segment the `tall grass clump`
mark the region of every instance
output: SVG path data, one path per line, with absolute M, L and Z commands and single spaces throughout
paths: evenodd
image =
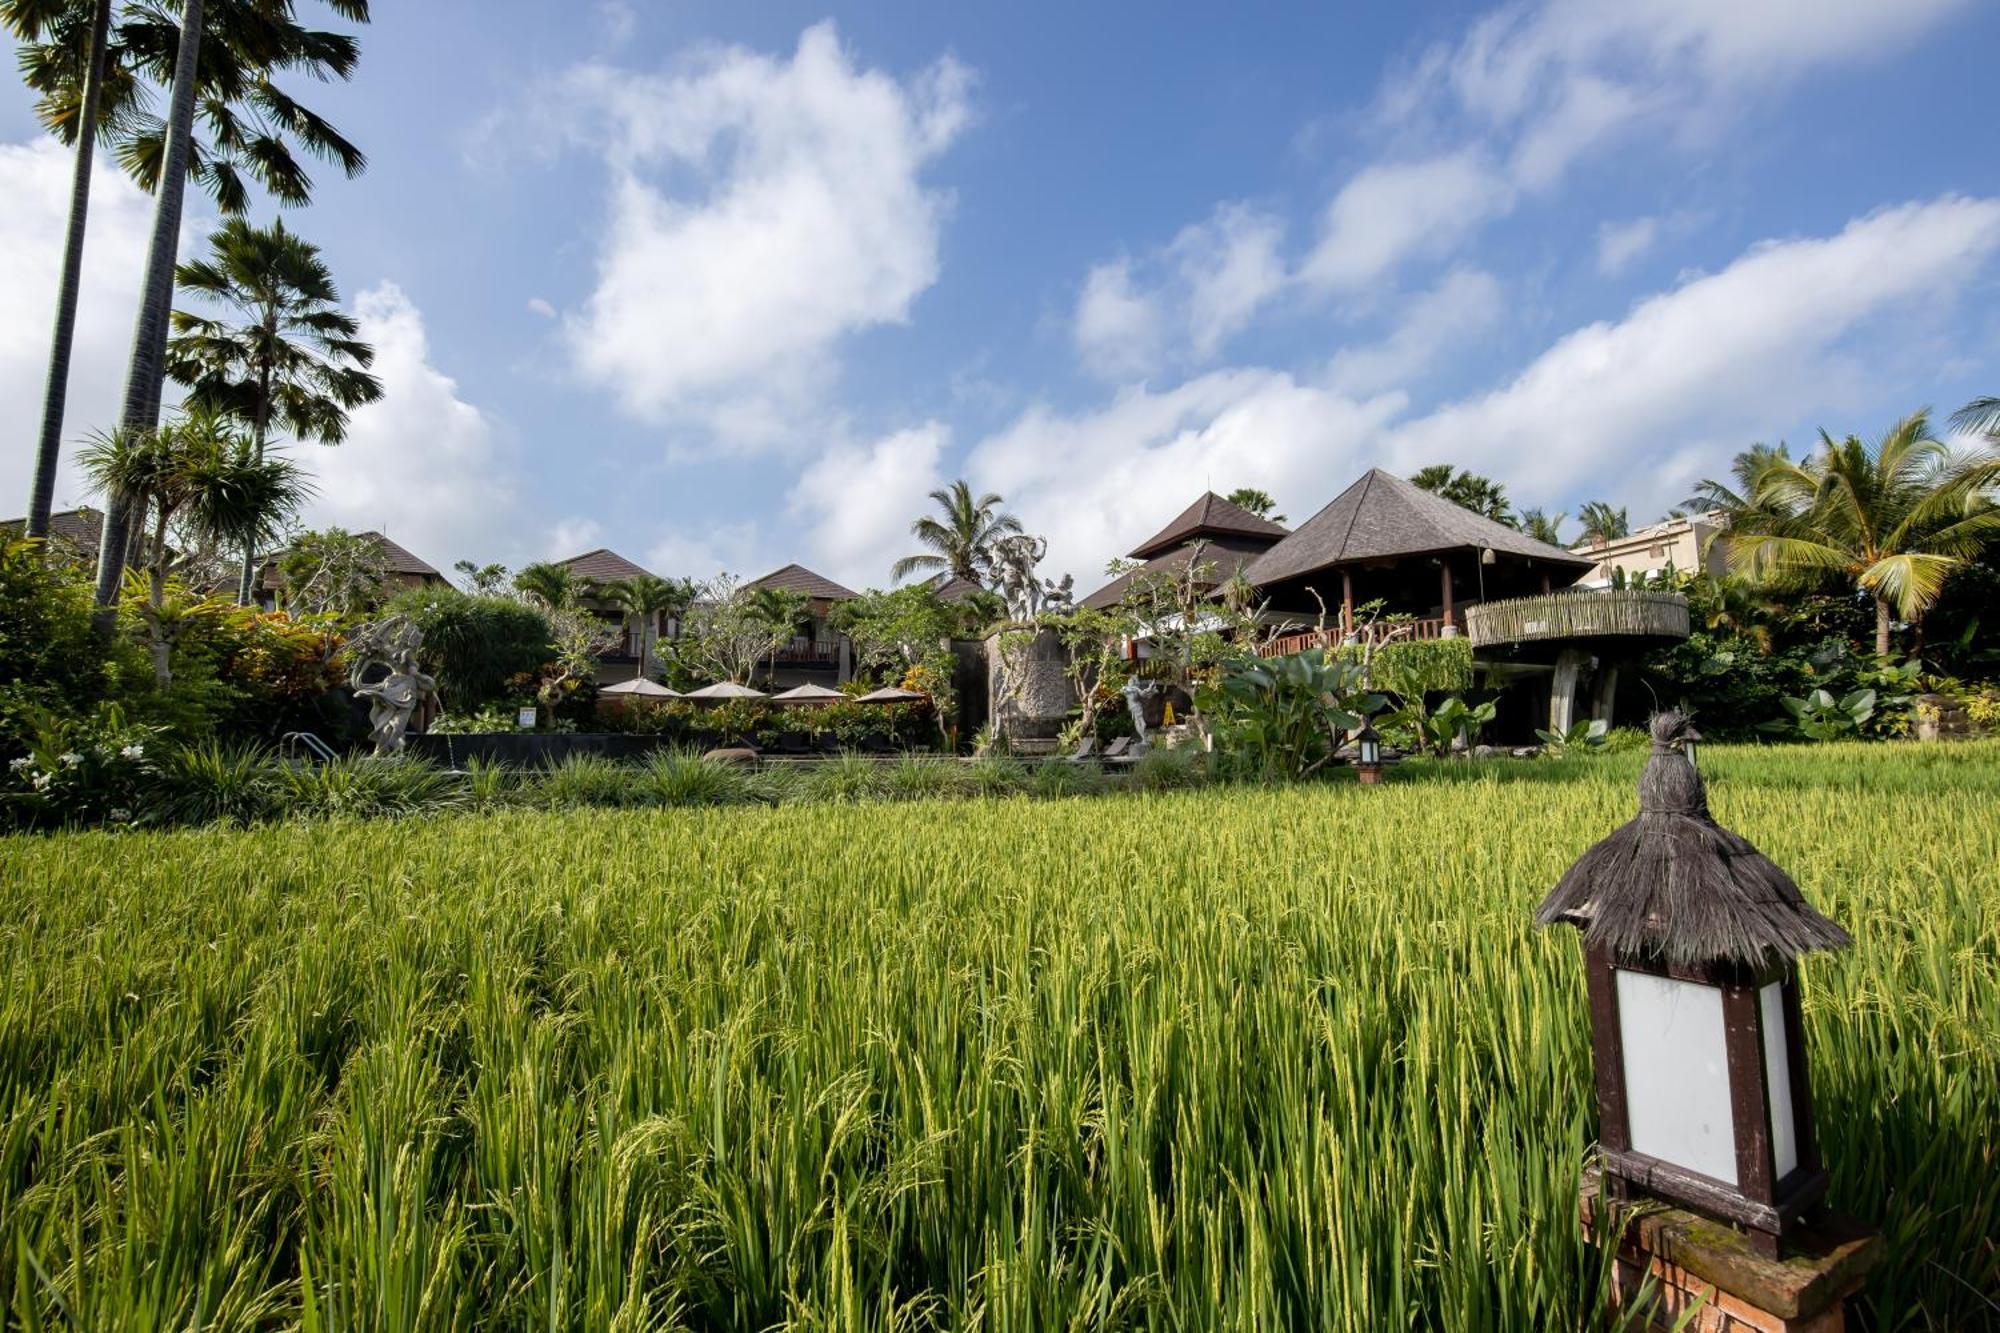
M 1532 908 L 1578 853 L 1633 812 L 1638 755 L 1406 771 L 1388 784 L 1112 793 L 1097 801 L 832 804 L 547 812 L 0 838 L 0 1256 L 0 1307 L 12 1328 L 695 1328 L 1604 1329 L 1605 1257 L 1576 1234 L 1576 1178 L 1595 1133 L 1584 973 L 1574 932 L 1533 929 Z M 1712 805 L 1854 933 L 1855 948 L 1804 965 L 1803 1018 L 1832 1205 L 1882 1226 L 1889 1250 L 1863 1298 L 1870 1329 L 1992 1328 L 1999 1285 L 2000 889 L 2000 743 L 1945 747 L 1703 748 Z
M 744 804 L 761 798 L 750 773 L 741 765 L 725 761 L 713 760 L 691 751 L 661 751 L 649 756 L 634 778 L 654 803 L 675 807 Z
M 905 800 L 962 796 L 968 793 L 969 788 L 964 765 L 951 758 L 933 758 L 918 754 L 908 754 L 888 765 L 880 780 L 880 789 L 885 796 Z
M 805 767 L 802 779 L 805 798 L 830 802 L 857 802 L 879 797 L 885 790 L 884 764 L 870 756 L 853 752 L 845 752 Z
M 1197 746 L 1187 745 L 1170 747 L 1156 745 L 1147 749 L 1131 767 L 1130 779 L 1138 788 L 1150 791 L 1172 791 L 1185 790 L 1204 785 L 1210 778 L 1210 762 L 1208 753 Z
M 277 813 L 281 796 L 276 756 L 267 746 L 233 745 L 210 739 L 186 745 L 165 747 L 153 777 L 143 811 L 144 822 L 155 824 L 252 824 Z
M 539 771 L 524 776 L 522 788 L 526 801 L 554 810 L 600 806 L 613 807 L 646 804 L 651 791 L 648 784 L 640 780 L 641 770 L 603 756 L 579 753 L 566 756 Z
M 404 816 L 442 812 L 465 805 L 467 795 L 459 780 L 447 771 L 419 759 L 353 755 L 316 764 L 280 765 L 272 770 L 279 806 L 288 814 L 307 818 Z

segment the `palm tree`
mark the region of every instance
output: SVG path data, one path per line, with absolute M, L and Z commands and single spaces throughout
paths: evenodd
M 899 582 L 912 574 L 945 572 L 983 586 L 991 573 L 994 546 L 1000 539 L 1023 532 L 1019 520 L 999 507 L 1004 503 L 1000 495 L 988 492 L 975 499 L 966 481 L 957 479 L 947 488 L 931 491 L 929 496 L 943 512 L 943 519 L 925 516 L 912 523 L 911 534 L 930 551 L 903 557 L 892 566 L 892 580 Z
M 749 590 L 746 599 L 746 609 L 751 620 L 769 631 L 769 653 L 771 668 L 775 671 L 777 653 L 796 635 L 798 627 L 808 614 L 811 601 L 803 592 L 765 585 Z
M 509 572 L 506 566 L 497 562 L 480 565 L 469 559 L 462 559 L 454 563 L 454 571 L 461 576 L 467 591 L 476 596 L 490 596 L 499 595 L 507 584 Z
M 694 587 L 684 580 L 670 580 L 648 573 L 643 573 L 597 585 L 595 594 L 620 609 L 629 619 L 637 632 L 641 675 L 651 675 L 655 669 L 653 651 L 662 617 L 674 617 L 684 611 L 695 595 Z
M 1583 527 L 1583 539 L 1595 543 L 1601 543 L 1625 537 L 1630 533 L 1628 510 L 1622 507 L 1614 508 L 1604 501 L 1589 501 L 1580 506 L 1578 517 Z
M 178 286 L 229 310 L 233 323 L 176 310 L 171 317 L 176 335 L 167 346 L 168 375 L 189 388 L 188 402 L 244 421 L 261 456 L 273 425 L 282 426 L 295 439 L 335 445 L 344 438 L 350 410 L 381 398 L 381 383 L 365 369 L 373 362 L 373 348 L 358 339 L 358 322 L 340 309 L 337 289 L 317 247 L 285 228 L 281 219 L 262 229 L 239 219 L 231 219 L 210 238 L 211 257 L 179 266 Z M 237 601 L 248 604 L 257 552 L 245 550 Z
M 1567 513 L 1546 514 L 1541 508 L 1531 508 L 1521 512 L 1519 519 L 1521 530 L 1528 536 L 1553 546 L 1563 546 L 1559 529 L 1567 517 Z
M 1953 415 L 1948 423 L 1954 431 L 2000 439 L 2000 396 L 1983 396 L 1975 399 Z
M 1258 488 L 1242 487 L 1231 491 L 1224 499 L 1253 514 L 1278 524 L 1283 524 L 1287 521 L 1285 516 L 1272 513 L 1277 503 L 1270 494 Z
M 1887 657 L 1894 618 L 1918 626 L 1952 573 L 1970 561 L 2000 530 L 2000 513 L 1992 494 L 2000 482 L 2000 441 L 1957 455 L 1931 435 L 1928 414 L 1920 410 L 1900 422 L 1872 446 L 1851 435 L 1839 442 L 1823 431 L 1820 452 L 1803 462 L 1773 461 L 1762 471 L 1751 512 L 1726 538 L 1731 567 L 1756 579 L 1834 571 L 1852 580 L 1876 604 L 1875 654 Z
M 249 205 L 245 170 L 282 203 L 304 203 L 310 198 L 311 181 L 285 143 L 287 136 L 340 165 L 351 177 L 365 167 L 365 157 L 326 123 L 271 84 L 276 69 L 296 69 L 315 77 L 349 76 L 359 50 L 351 37 L 305 29 L 292 20 L 291 5 L 241 0 L 216 0 L 212 32 L 205 0 L 182 0 L 178 24 L 148 5 L 117 30 L 130 67 L 172 87 L 167 116 L 159 126 L 148 123 L 120 144 L 120 161 L 142 186 L 154 190 L 156 201 L 120 421 L 126 431 L 149 432 L 159 420 L 166 361 L 165 353 L 185 186 L 192 174 L 211 192 L 225 212 L 238 213 Z M 103 525 L 95 592 L 99 633 L 108 638 L 135 517 L 125 504 L 113 501 Z M 335 12 L 354 22 L 367 22 L 369 0 L 325 0 Z M 213 142 L 205 148 L 194 142 L 197 101 Z
M 583 592 L 583 584 L 570 567 L 552 562 L 535 562 L 523 567 L 513 575 L 513 585 L 517 591 L 538 600 L 551 609 L 567 608 L 575 604 Z
M 1482 475 L 1441 463 L 1422 468 L 1409 478 L 1413 484 L 1485 517 L 1509 526 L 1516 526 L 1503 485 Z
M 291 461 L 259 454 L 250 439 L 217 414 L 197 410 L 146 433 L 121 428 L 96 437 L 80 456 L 86 475 L 111 496 L 146 506 L 154 527 L 146 551 L 148 581 L 145 612 L 158 684 L 163 688 L 171 682 L 171 654 L 177 630 L 165 607 L 167 583 L 176 559 L 169 538 L 179 529 L 197 543 L 210 541 L 234 546 L 271 539 L 311 494 L 311 485 Z

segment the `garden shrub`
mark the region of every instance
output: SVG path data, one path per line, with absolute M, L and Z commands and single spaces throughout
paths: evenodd
M 277 814 L 281 797 L 274 752 L 262 745 L 224 742 L 210 738 L 192 744 L 169 746 L 159 761 L 142 813 L 142 822 L 153 824 L 210 824 L 247 825 Z
M 525 787 L 527 798 L 536 804 L 555 809 L 598 806 L 615 807 L 647 803 L 649 793 L 646 785 L 637 781 L 637 769 L 600 755 L 571 754 L 552 764 L 530 780 Z
M 813 764 L 804 779 L 807 795 L 814 799 L 837 802 L 861 801 L 880 796 L 885 790 L 884 766 L 870 757 L 849 752 Z
M 968 788 L 962 766 L 954 761 L 942 760 L 915 755 L 907 755 L 886 768 L 881 781 L 885 794 L 900 799 L 920 799 L 964 795 Z
M 306 817 L 375 817 L 444 811 L 463 806 L 468 800 L 463 785 L 454 775 L 431 764 L 410 758 L 382 759 L 369 756 L 350 756 L 319 764 L 276 767 L 281 806 L 286 813 Z
M 1003 754 L 989 754 L 976 759 L 965 767 L 965 780 L 969 790 L 978 796 L 991 797 L 1019 794 L 1027 789 L 1029 777 L 1026 767 L 1018 760 Z
M 663 751 L 652 754 L 633 776 L 653 802 L 667 806 L 701 806 L 743 804 L 759 798 L 749 773 L 738 764 L 706 759 L 690 751 Z
M 384 605 L 384 614 L 404 614 L 425 634 L 421 655 L 427 670 L 437 679 L 441 702 L 453 713 L 464 714 L 531 694 L 538 671 L 555 655 L 547 619 L 538 609 L 514 598 L 470 595 L 448 586 L 407 589 Z
M 161 742 L 159 728 L 128 723 L 117 706 L 108 706 L 85 718 L 33 710 L 18 718 L 26 733 L 16 739 L 22 752 L 11 756 L 0 779 L 0 827 L 37 828 L 132 822 L 148 789 Z
M 1206 785 L 1210 775 L 1209 755 L 1199 747 L 1192 745 L 1169 747 L 1155 745 L 1146 751 L 1131 767 L 1131 782 L 1140 789 L 1150 791 L 1184 790 Z
M 1029 773 L 1028 794 L 1044 799 L 1093 795 L 1102 791 L 1106 780 L 1096 765 L 1055 760 L 1040 763 Z

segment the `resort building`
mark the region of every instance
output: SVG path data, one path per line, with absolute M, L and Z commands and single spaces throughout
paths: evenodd
M 620 630 L 620 640 L 599 656 L 593 679 L 599 686 L 620 683 L 651 673 L 642 656 L 648 646 L 673 637 L 678 628 L 669 616 L 655 612 L 652 626 L 643 626 L 616 604 L 596 591 L 602 586 L 652 573 L 609 548 L 599 548 L 551 563 L 572 573 L 580 587 L 579 605 Z
M 380 596 L 385 599 L 406 588 L 447 584 L 445 576 L 427 562 L 377 531 L 353 533 L 354 538 L 377 542 L 382 550 L 385 570 Z M 282 604 L 284 581 L 281 565 L 286 551 L 275 551 L 266 556 L 259 570 L 253 589 L 253 598 L 261 609 L 269 611 Z
M 1587 586 L 1609 586 L 1617 576 L 1632 579 L 1672 571 L 1718 575 L 1727 572 L 1727 557 L 1722 543 L 1715 540 L 1727 526 L 1712 515 L 1675 517 L 1634 531 L 1623 537 L 1578 543 L 1570 550 L 1595 562 L 1580 582 Z
M 760 672 L 761 681 L 781 689 L 809 683 L 842 684 L 853 676 L 852 647 L 850 641 L 831 627 L 830 619 L 836 606 L 859 596 L 854 591 L 797 563 L 789 563 L 744 585 L 749 592 L 768 587 L 802 594 L 806 599 L 806 612 L 790 644 L 780 649 Z
M 64 559 L 94 562 L 99 549 L 104 513 L 92 507 L 82 506 L 77 508 L 51 512 L 47 539 L 51 553 L 59 553 Z M 0 521 L 0 537 L 9 540 L 18 539 L 26 532 L 26 517 Z
M 1136 582 L 1161 575 L 1181 576 L 1196 557 L 1208 567 L 1201 580 L 1211 588 L 1231 580 L 1290 535 L 1288 529 L 1211 492 L 1202 495 L 1163 528 L 1128 552 L 1128 558 L 1141 563 L 1081 599 L 1080 606 L 1099 610 L 1117 605 Z

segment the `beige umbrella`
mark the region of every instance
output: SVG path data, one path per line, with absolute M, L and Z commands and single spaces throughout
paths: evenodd
M 881 688 L 867 694 L 859 696 L 858 702 L 889 703 L 923 702 L 928 696 L 910 690 L 891 686 Z
M 678 692 L 663 686 L 645 677 L 640 677 L 600 688 L 599 695 L 656 699 L 671 699 L 687 697 Z
M 769 697 L 766 693 L 744 685 L 725 681 L 688 692 L 683 697 L 692 700 L 711 702 L 744 699 L 764 699 Z
M 773 696 L 771 702 L 788 705 L 822 705 L 842 701 L 848 697 L 839 691 L 814 683 L 807 683 Z

